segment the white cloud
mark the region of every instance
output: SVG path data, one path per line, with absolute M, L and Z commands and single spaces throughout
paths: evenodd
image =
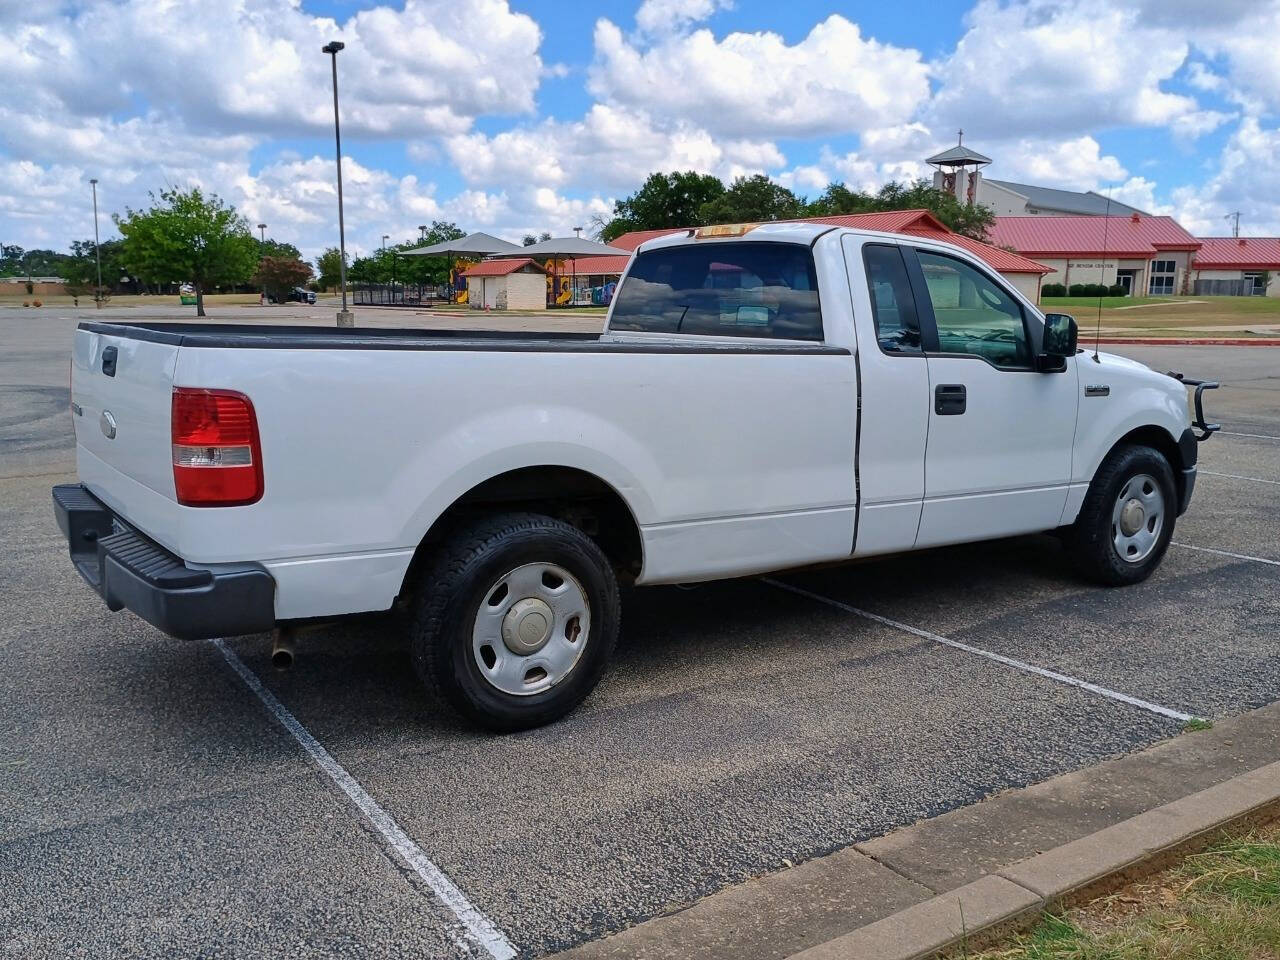
M 649 173 L 661 170 L 691 169 L 730 178 L 738 175 L 773 170 L 785 164 L 785 158 L 772 141 L 713 138 L 709 132 L 684 121 L 660 126 L 646 113 L 622 107 L 596 103 L 580 121 L 566 122 L 549 119 L 533 127 L 519 127 L 490 136 L 476 132 L 447 138 L 444 145 L 454 165 L 470 184 L 525 183 L 566 189 L 582 185 L 627 191 L 635 188 Z
M 927 113 L 936 125 L 960 125 L 989 143 L 999 132 L 1012 130 L 1027 135 L 1068 136 L 1112 126 L 1162 126 L 1181 122 L 1184 132 L 1213 128 L 1210 118 L 1193 119 L 1200 109 L 1194 98 L 1163 89 L 1187 59 L 1192 31 L 1153 25 L 1137 8 L 1101 0 L 1082 0 L 1076 3 L 1042 0 L 1003 4 L 995 0 L 981 0 L 966 17 L 967 30 L 953 53 L 934 66 L 941 86 Z
M 1114 183 L 1125 178 L 1128 172 L 1114 155 L 1102 155 L 1100 143 L 1088 135 L 1061 141 L 1029 139 L 996 145 L 990 154 L 993 158 L 992 174 L 994 178 L 1072 190 L 1092 190 L 1105 183 Z
M 1172 194 L 1172 204 L 1181 223 L 1196 235 L 1223 235 L 1226 231 L 1225 216 L 1239 210 L 1242 235 L 1280 235 L 1280 127 L 1263 125 L 1257 118 L 1245 117 L 1224 147 L 1217 172 L 1202 186 L 1189 185 L 1175 189 Z
M 907 121 L 929 95 L 927 69 L 918 51 L 893 46 L 862 36 L 859 26 L 837 14 L 815 25 L 804 39 L 791 46 L 775 32 L 732 33 L 719 40 L 707 29 L 665 37 L 645 47 L 635 45 L 608 19 L 597 20 L 594 37 L 596 58 L 589 72 L 589 90 L 605 101 L 696 124 L 719 136 L 742 137 L 803 136 L 846 132 L 872 126 L 886 126 Z
M 635 15 L 637 27 L 643 32 L 652 36 L 659 36 L 681 32 L 689 25 L 706 19 L 719 9 L 732 8 L 732 0 L 643 0 Z
M 358 12 L 343 24 L 306 13 L 295 0 L 133 0 L 127 3 L 94 3 L 74 7 L 0 31 L 0 88 L 6 91 L 6 102 L 54 119 L 98 117 L 143 109 L 180 120 L 187 128 L 278 135 L 323 132 L 332 127 L 330 62 L 319 48 L 330 39 L 343 39 L 348 49 L 338 56 L 344 125 L 349 133 L 389 136 L 455 132 L 467 129 L 478 114 L 531 112 L 543 67 L 538 51 L 542 32 L 530 16 L 512 11 L 505 0 L 405 0 L 403 9 L 380 7 Z

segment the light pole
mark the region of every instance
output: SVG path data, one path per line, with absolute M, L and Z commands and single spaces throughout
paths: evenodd
M 94 223 L 95 229 L 95 256 L 97 272 L 97 285 L 95 291 L 95 305 L 99 310 L 101 307 L 101 296 L 102 290 L 101 267 L 99 237 L 98 216 L 96 198 L 96 185 L 98 181 L 95 177 L 90 180 L 93 196 Z
M 335 125 L 335 139 L 336 149 L 338 205 L 340 241 L 340 284 L 342 296 L 342 307 L 337 316 L 337 326 L 342 327 L 354 327 L 354 318 L 347 305 L 346 270 L 341 168 L 341 151 L 336 56 L 345 46 L 341 41 L 331 41 L 322 48 L 322 52 L 331 55 Z
M 265 247 L 265 230 L 267 225 L 264 223 L 258 223 L 257 226 L 260 231 L 260 273 L 261 271 L 261 262 L 263 258 L 262 254 Z M 265 278 L 264 276 L 260 297 L 260 305 L 265 307 L 266 303 Z

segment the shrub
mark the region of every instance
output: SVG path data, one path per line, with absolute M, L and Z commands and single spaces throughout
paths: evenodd
M 23 304 L 22 304 L 24 308 L 29 307 L 30 307 L 30 302 L 28 301 L 23 301 Z
M 1043 285 L 1041 290 L 1042 296 L 1049 297 L 1061 297 L 1066 296 L 1066 285 L 1059 283 L 1049 283 Z
M 1121 297 L 1125 295 L 1125 287 L 1118 283 L 1110 286 L 1108 291 L 1108 295 L 1114 297 Z
M 32 305 L 38 308 L 42 306 L 42 301 L 38 298 L 32 301 Z
M 1071 284 L 1068 289 L 1069 291 L 1069 295 L 1073 297 L 1082 297 L 1087 296 L 1086 289 L 1086 285 L 1082 284 Z

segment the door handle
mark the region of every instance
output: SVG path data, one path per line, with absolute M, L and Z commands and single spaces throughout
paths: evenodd
M 107 376 L 114 377 L 116 373 L 117 358 L 118 352 L 117 347 L 113 345 L 105 348 L 102 355 L 101 366 L 102 372 Z
M 935 389 L 935 413 L 940 416 L 965 414 L 967 401 L 966 386 L 962 384 L 938 384 Z

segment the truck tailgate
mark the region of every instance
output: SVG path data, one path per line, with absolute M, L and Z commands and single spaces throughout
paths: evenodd
M 74 342 L 71 375 L 72 410 L 77 448 L 77 467 L 81 481 L 108 506 L 137 524 L 148 535 L 171 546 L 176 540 L 179 509 L 174 490 L 170 425 L 173 378 L 179 349 L 177 345 L 77 329 Z

